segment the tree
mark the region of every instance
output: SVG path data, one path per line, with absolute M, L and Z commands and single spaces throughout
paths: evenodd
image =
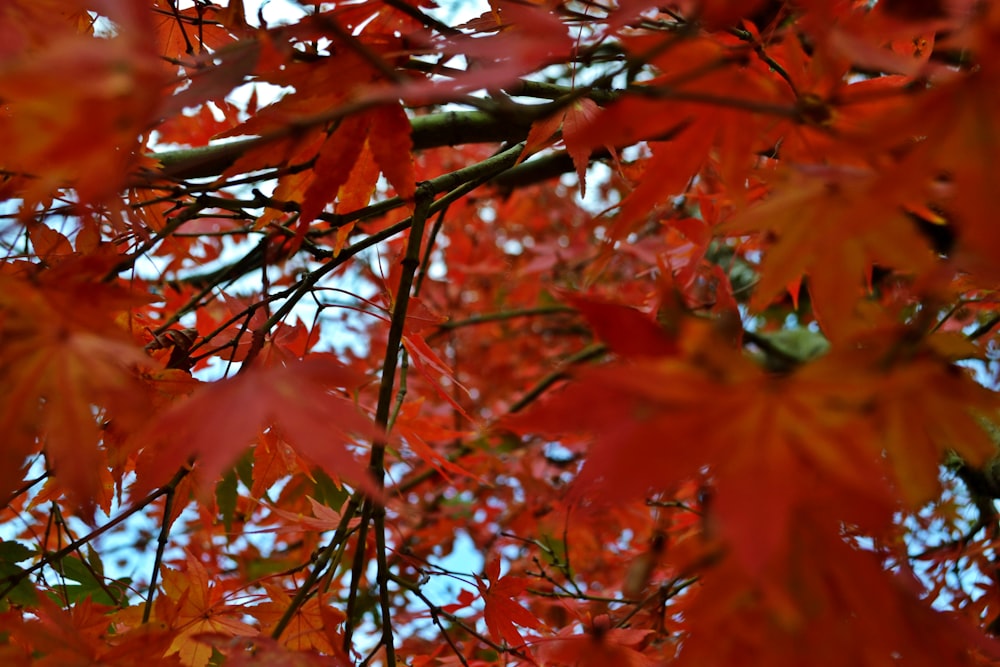
M 295 19 L 269 24 L 233 0 L 226 6 L 206 1 L 10 0 L 0 5 L 0 133 L 5 257 L 0 264 L 0 492 L 0 656 L 7 665 L 107 665 L 973 665 L 1000 664 L 1000 607 L 997 336 L 1000 235 L 994 216 L 1000 156 L 1000 4 L 987 2 L 814 0 L 492 1 L 475 20 L 449 26 L 428 0 L 303 3 Z

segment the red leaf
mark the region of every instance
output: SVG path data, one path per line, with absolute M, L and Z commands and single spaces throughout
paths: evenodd
M 626 306 L 579 295 L 566 295 L 565 299 L 581 313 L 597 334 L 615 353 L 625 357 L 664 356 L 675 354 L 678 348 L 676 342 L 653 320 L 639 311 Z
M 499 0 L 491 3 L 494 11 L 469 24 L 480 32 L 497 32 L 488 36 L 460 34 L 450 38 L 446 50 L 462 54 L 476 62 L 476 66 L 445 81 L 424 81 L 404 87 L 402 91 L 404 99 L 419 99 L 423 104 L 433 95 L 443 98 L 450 97 L 457 91 L 499 87 L 510 84 L 522 76 L 543 67 L 553 61 L 565 58 L 574 45 L 565 25 L 553 11 L 542 5 Z M 400 91 L 396 89 L 390 93 L 398 97 Z
M 573 103 L 567 110 L 563 122 L 563 139 L 578 175 L 581 189 L 581 196 L 586 195 L 586 185 L 585 174 L 588 167 L 591 153 L 590 142 L 586 140 L 587 129 L 592 126 L 599 112 L 599 108 L 596 103 L 588 98 L 583 98 Z
M 71 255 L 73 251 L 71 245 L 66 237 L 60 233 L 43 224 L 34 224 L 29 227 L 28 234 L 35 252 L 39 257 L 47 262 L 51 262 L 63 256 Z
M 564 114 L 556 113 L 533 122 L 527 136 L 524 149 L 517 162 L 519 162 L 555 143 L 556 136 L 563 122 Z
M 525 578 L 509 576 L 499 577 L 500 561 L 495 558 L 487 564 L 486 574 L 489 587 L 480 580 L 476 581 L 485 604 L 484 619 L 492 637 L 498 641 L 505 641 L 512 647 L 524 645 L 524 640 L 515 625 L 540 630 L 544 626 L 533 614 L 518 603 L 513 598 L 523 592 L 529 580 Z
M 314 169 L 315 178 L 306 191 L 301 205 L 301 218 L 303 222 L 308 223 L 314 220 L 326 204 L 334 200 L 340 187 L 348 180 L 352 169 L 361 154 L 367 130 L 367 122 L 363 116 L 355 116 L 344 120 L 337 129 L 322 146 Z
M 159 445 L 146 454 L 137 474 L 137 494 L 156 486 L 192 457 L 196 459 L 200 476 L 212 482 L 266 429 L 275 428 L 301 456 L 318 465 L 331 475 L 348 478 L 354 483 L 371 490 L 367 475 L 346 447 L 352 435 L 371 439 L 375 432 L 374 425 L 350 401 L 338 394 L 336 387 L 355 387 L 361 379 L 330 357 L 315 355 L 308 360 L 277 367 L 256 368 L 232 378 L 211 383 L 159 416 L 136 441 L 154 439 Z
M 447 613 L 453 614 L 462 609 L 468 608 L 476 599 L 476 595 L 468 589 L 462 589 L 459 594 L 456 603 L 445 605 L 441 609 Z
M 564 630 L 556 640 L 542 642 L 538 647 L 538 655 L 546 665 L 563 665 L 571 667 L 603 667 L 608 664 L 617 667 L 649 667 L 655 662 L 645 656 L 638 650 L 652 633 L 652 630 L 609 628 L 610 621 L 606 614 L 595 618 L 592 631 L 584 635 L 573 635 L 571 630 Z
M 378 107 L 369 112 L 368 117 L 370 121 L 368 139 L 369 145 L 376 161 L 386 178 L 395 188 L 399 196 L 404 199 L 411 199 L 415 193 L 415 179 L 412 153 L 411 124 L 402 107 L 398 104 Z

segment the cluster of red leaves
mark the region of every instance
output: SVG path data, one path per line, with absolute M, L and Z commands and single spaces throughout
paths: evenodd
M 1000 239 L 993 213 L 1000 153 L 1000 10 L 995 3 L 820 0 L 529 2 L 498 0 L 462 26 L 441 23 L 430 0 L 367 0 L 319 5 L 290 22 L 248 18 L 242 2 L 12 0 L 0 6 L 0 190 L 7 222 L 0 226 L 0 499 L 0 658 L 5 664 L 448 665 L 1000 665 L 1000 581 L 997 577 L 997 399 L 994 362 Z M 134 553 L 113 567 L 113 538 L 127 540 Z

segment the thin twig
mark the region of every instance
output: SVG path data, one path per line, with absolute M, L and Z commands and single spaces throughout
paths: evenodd
M 7 582 L 7 586 L 0 591 L 0 601 L 4 598 L 25 579 L 35 572 L 63 558 L 117 526 L 152 503 L 166 492 L 164 487 L 152 492 L 115 518 L 84 536 L 53 552 L 49 552 L 40 558 L 39 562 L 15 574 L 4 578 L 0 581 Z
M 433 199 L 433 191 L 418 190 L 414 212 L 388 333 L 375 421 L 380 429 L 387 429 L 392 406 L 395 376 L 404 330 L 407 311 L 415 274 L 420 264 L 422 243 L 425 225 Z M 386 552 L 385 523 L 385 509 L 382 503 L 369 499 L 367 503 L 371 506 L 376 542 L 377 580 L 382 617 L 382 643 L 386 651 L 386 661 L 388 665 L 395 665 L 395 651 L 391 620 L 391 602 L 388 588 L 389 576 Z M 384 489 L 385 439 L 381 437 L 373 443 L 369 471 L 379 489 Z
M 578 312 L 573 307 L 559 305 L 552 305 L 533 308 L 528 308 L 490 313 L 473 316 L 466 319 L 447 321 L 437 325 L 437 330 L 428 338 L 432 338 L 445 332 L 468 326 L 473 326 L 523 317 L 529 317 L 539 315 L 546 315 L 572 313 Z
M 566 367 L 598 358 L 607 352 L 607 346 L 602 343 L 590 345 L 568 357 L 563 363 L 560 368 L 546 375 L 529 390 L 518 400 L 510 406 L 508 412 L 512 414 L 521 411 L 545 392 L 551 386 L 567 376 Z
M 158 536 L 157 547 L 151 572 L 148 594 L 143 611 L 142 624 L 149 622 L 152 612 L 158 576 L 164 554 L 168 541 L 169 532 L 171 524 L 170 518 L 172 513 L 177 485 L 191 470 L 190 466 L 185 466 L 180 469 L 162 490 L 166 496 L 164 504 L 163 519 Z
M 340 522 L 333 536 L 327 546 L 315 557 L 314 566 L 304 581 L 299 587 L 282 616 L 276 624 L 271 633 L 272 639 L 279 639 L 295 615 L 308 599 L 320 577 L 332 560 L 334 554 L 346 539 L 349 533 L 349 524 L 354 517 L 361 505 L 363 496 L 360 492 L 355 492 L 351 498 L 341 517 Z
M 544 393 L 551 386 L 567 376 L 566 367 L 598 358 L 607 352 L 607 347 L 603 344 L 593 344 L 566 358 L 559 368 L 543 377 L 517 401 L 509 408 L 508 412 L 513 414 L 522 410 Z M 393 488 L 394 493 L 402 495 L 440 472 L 438 468 L 428 463 L 427 467 L 413 474 Z M 468 445 L 461 445 L 447 457 L 450 462 L 455 462 L 475 450 Z

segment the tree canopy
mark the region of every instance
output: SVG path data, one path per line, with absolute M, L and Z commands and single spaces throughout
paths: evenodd
M 970 0 L 496 0 L 463 3 L 469 21 L 430 0 L 361 0 L 287 3 L 283 18 L 236 0 L 7 0 L 0 4 L 0 492 L 0 663 L 11 665 L 123 665 L 692 666 L 710 665 L 939 666 L 1000 664 L 1000 523 L 1000 410 L 997 326 L 1000 322 L 1000 3 Z

